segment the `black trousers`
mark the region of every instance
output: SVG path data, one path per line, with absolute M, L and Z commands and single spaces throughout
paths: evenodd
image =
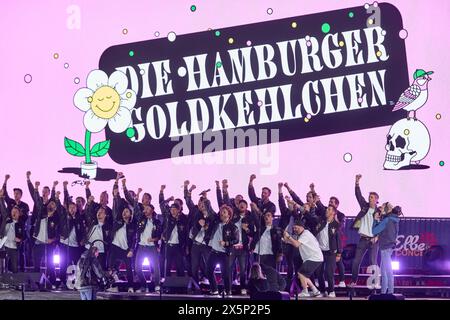
M 60 276 L 61 282 L 62 284 L 66 284 L 67 274 L 67 269 L 69 265 L 76 265 L 81 255 L 81 248 L 79 247 L 74 247 L 68 246 L 64 244 L 60 244 L 59 246 L 60 262 Z
M 370 249 L 370 261 L 371 265 L 377 265 L 377 261 L 378 251 L 379 246 L 377 242 L 372 244 L 371 238 L 361 237 L 359 241 L 356 248 L 355 257 L 352 264 L 352 282 L 356 282 L 358 278 L 360 266 L 362 260 L 368 249 Z
M 165 276 L 170 276 L 171 274 L 171 267 L 175 264 L 177 276 L 184 276 L 184 266 L 183 261 L 184 253 L 182 247 L 178 244 L 174 245 L 166 244 L 165 248 L 166 250 L 165 255 L 166 253 L 165 272 Z
M 345 280 L 345 268 L 342 257 L 341 258 L 337 264 L 338 271 L 339 277 L 339 282 L 344 282 Z
M 220 266 L 221 273 L 224 285 L 225 292 L 231 292 L 232 287 L 231 284 L 231 275 L 230 264 L 231 256 L 226 253 L 219 252 L 212 249 L 208 260 L 207 267 L 208 275 L 208 279 L 210 283 L 211 291 L 216 291 L 218 287 L 217 288 L 217 284 L 214 272 L 217 264 Z
M 329 251 L 322 251 L 323 256 L 324 260 L 320 267 L 316 271 L 316 276 L 318 279 L 319 285 L 318 289 L 322 292 L 326 291 L 325 290 L 325 278 L 328 283 L 328 293 L 333 292 L 334 290 L 334 271 L 336 268 L 336 253 Z
M 287 244 L 283 244 L 283 250 L 285 257 L 287 265 L 286 284 L 286 291 L 289 292 L 294 280 L 298 286 L 301 287 L 299 280 L 297 276 L 296 272 L 300 267 L 302 263 L 301 257 L 298 249 L 291 245 Z
M 193 279 L 198 283 L 200 279 L 199 274 L 199 268 L 202 276 L 207 276 L 206 267 L 207 262 L 209 257 L 211 248 L 204 244 L 200 244 L 194 241 L 191 248 L 191 268 L 192 266 L 191 272 Z
M 276 259 L 275 255 L 259 255 L 255 253 L 254 261 L 257 262 L 259 261 L 260 264 L 264 264 L 273 268 L 276 269 Z
M 17 273 L 18 271 L 18 265 L 19 253 L 19 249 L 17 248 L 18 249 L 9 248 L 5 246 L 6 255 L 7 261 L 7 265 L 6 263 L 7 269 L 8 269 L 13 273 Z
M 53 243 L 51 244 L 39 244 L 35 243 L 33 250 L 33 256 L 34 272 L 40 272 L 41 263 L 44 262 L 46 269 L 46 274 L 51 284 L 56 284 L 56 278 L 55 269 L 53 261 L 53 257 L 54 251 L 57 245 Z
M 111 244 L 108 254 L 108 268 L 109 270 L 118 272 L 121 262 L 125 262 L 126 268 L 128 285 L 130 288 L 133 284 L 132 258 L 127 257 L 127 250 L 123 250 L 123 249 L 115 245 Z
M 236 264 L 236 260 L 237 260 L 237 264 L 239 267 L 239 275 L 240 285 L 241 289 L 242 289 L 246 288 L 247 276 L 247 271 L 249 263 L 249 255 L 248 251 L 243 248 L 238 249 L 234 248 L 233 249 L 231 255 L 230 268 L 234 274 Z M 237 270 L 236 273 L 237 275 Z

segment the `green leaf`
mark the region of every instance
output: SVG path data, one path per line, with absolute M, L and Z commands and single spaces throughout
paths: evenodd
M 110 147 L 110 140 L 106 140 L 95 144 L 92 148 L 91 151 L 91 156 L 96 157 L 100 157 L 106 155 Z
M 66 151 L 70 154 L 74 156 L 82 157 L 85 156 L 85 148 L 79 143 L 66 137 L 64 139 L 64 144 Z

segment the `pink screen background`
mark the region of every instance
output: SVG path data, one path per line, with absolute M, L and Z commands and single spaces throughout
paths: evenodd
M 44 185 L 51 185 L 53 180 L 72 181 L 79 179 L 76 175 L 57 173 L 62 167 L 78 167 L 80 159 L 68 155 L 63 146 L 64 135 L 83 142 L 84 130 L 82 122 L 83 114 L 73 106 L 73 96 L 77 89 L 84 86 L 88 72 L 97 68 L 100 56 L 111 45 L 153 39 L 157 30 L 163 38 L 171 31 L 182 34 L 264 21 L 364 5 L 362 1 L 217 1 L 110 1 L 106 0 L 42 1 L 6 0 L 0 3 L 1 74 L 0 87 L 2 102 L 0 109 L 0 127 L 2 134 L 0 157 L 0 175 L 11 174 L 9 188 L 16 186 L 24 188 L 24 200 L 32 203 L 25 184 L 25 171 L 32 170 L 32 181 L 38 180 Z M 354 177 L 357 172 L 363 175 L 361 183 L 364 194 L 377 190 L 381 200 L 401 205 L 406 216 L 426 217 L 450 215 L 445 206 L 435 206 L 445 200 L 450 189 L 449 169 L 450 165 L 450 134 L 448 100 L 450 60 L 445 56 L 450 52 L 448 15 L 450 11 L 450 1 L 416 1 L 389 1 L 401 11 L 404 27 L 409 33 L 406 43 L 408 66 L 410 79 L 415 68 L 436 71 L 430 84 L 428 102 L 418 113 L 418 117 L 427 126 L 431 136 L 431 150 L 422 163 L 431 166 L 428 170 L 383 171 L 385 137 L 390 127 L 364 130 L 280 143 L 279 148 L 279 168 L 275 174 L 265 175 L 260 174 L 261 165 L 207 165 L 203 164 L 175 165 L 170 159 L 123 166 L 116 164 L 107 156 L 98 159 L 99 166 L 125 172 L 130 190 L 141 187 L 156 199 L 160 184 L 167 184 L 166 196 L 182 197 L 182 182 L 188 178 L 201 190 L 214 187 L 214 180 L 229 179 L 231 194 L 242 193 L 247 198 L 247 186 L 249 174 L 256 173 L 255 187 L 270 186 L 273 192 L 272 199 L 276 203 L 276 183 L 287 181 L 303 198 L 311 182 L 315 183 L 317 191 L 325 201 L 333 194 L 341 200 L 340 210 L 349 215 L 355 215 L 359 210 L 354 195 Z M 65 11 L 71 5 L 79 5 L 81 16 L 80 29 L 69 29 L 66 22 L 70 15 Z M 90 185 L 97 198 L 100 191 L 111 190 L 112 182 L 94 182 Z M 82 186 L 71 187 L 72 195 L 85 194 Z M 93 144 L 104 139 L 104 132 L 93 135 Z M 348 163 L 343 160 L 343 154 L 352 153 L 352 161 Z M 25 83 L 24 77 L 27 73 L 33 77 L 31 83 Z M 192 4 L 198 6 L 195 12 L 189 11 Z M 443 116 L 440 120 L 435 119 L 438 112 Z M 80 84 L 73 83 L 76 77 L 80 78 Z M 273 14 L 266 13 L 268 8 L 273 8 Z M 59 53 L 59 58 L 54 60 L 53 53 Z M 125 27 L 129 32 L 125 35 L 121 32 Z M 215 195 L 211 194 L 212 201 L 215 206 Z M 64 69 L 64 63 L 68 63 L 70 68 Z M 438 164 L 444 160 L 444 167 Z

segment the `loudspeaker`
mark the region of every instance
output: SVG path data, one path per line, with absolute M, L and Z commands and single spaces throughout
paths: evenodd
M 200 289 L 197 283 L 191 278 L 193 277 L 185 276 L 169 276 L 171 277 L 166 277 L 164 282 L 161 286 L 165 293 L 190 293 L 195 290 L 200 290 Z
M 43 274 L 31 272 L 32 273 L 16 273 L 14 274 L 10 273 L 0 274 L 0 284 L 4 287 L 18 287 L 24 285 L 26 291 L 31 291 L 39 289 L 39 285 L 42 281 Z
M 371 294 L 368 298 L 368 300 L 405 300 L 405 297 L 401 294 Z

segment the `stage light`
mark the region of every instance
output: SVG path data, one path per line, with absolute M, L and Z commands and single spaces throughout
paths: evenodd
M 53 263 L 56 264 L 60 264 L 60 255 L 56 254 L 58 255 L 53 255 Z
M 220 264 L 216 264 L 216 268 L 220 268 Z
M 393 261 L 391 262 L 392 270 L 399 270 L 400 268 L 400 266 L 399 261 Z
M 149 266 L 150 265 L 149 260 L 146 256 L 143 261 L 142 266 Z

